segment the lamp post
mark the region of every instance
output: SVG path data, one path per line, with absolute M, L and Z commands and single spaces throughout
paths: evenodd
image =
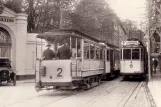
M 150 24 L 151 18 L 150 20 L 151 14 L 150 16 L 151 7 L 151 3 L 150 5 L 151 1 L 152 0 L 147 0 L 148 6 L 148 79 L 150 82 L 151 78 L 151 53 L 150 40 Z

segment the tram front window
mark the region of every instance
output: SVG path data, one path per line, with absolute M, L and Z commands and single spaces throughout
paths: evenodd
M 140 50 L 138 49 L 132 49 L 132 59 L 139 59 L 140 54 Z
M 123 59 L 131 59 L 131 49 L 123 49 Z

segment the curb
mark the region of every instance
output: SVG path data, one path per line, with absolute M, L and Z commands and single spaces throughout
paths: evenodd
M 145 91 L 147 95 L 150 105 L 150 107 L 157 107 L 154 99 L 151 92 L 150 91 L 149 86 L 148 88 L 148 83 L 146 83 L 145 86 Z

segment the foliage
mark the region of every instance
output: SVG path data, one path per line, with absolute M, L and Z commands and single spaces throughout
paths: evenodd
M 67 27 L 69 22 L 70 22 L 67 17 L 70 12 L 68 11 L 71 11 L 72 7 L 77 0 L 27 0 L 27 2 L 25 3 L 28 8 L 26 10 L 29 16 L 28 21 L 28 31 L 31 32 L 44 32 L 53 29 L 60 28 L 61 26 L 65 26 Z M 62 20 L 63 20 L 61 24 L 60 21 Z M 62 15 L 61 13 L 62 11 Z
M 23 0 L 3 0 L 4 5 L 14 11 L 18 13 L 19 13 L 23 10 L 21 10 L 22 8 L 22 4 Z
M 126 20 L 122 22 L 127 32 L 128 38 L 138 38 L 139 40 L 143 40 L 143 38 L 145 35 L 143 31 L 137 28 L 136 23 L 130 20 Z
M 21 12 L 21 10 L 24 10 L 28 15 L 28 32 L 43 32 L 59 28 L 72 28 L 77 29 L 90 35 L 96 38 L 101 40 L 108 41 L 108 42 L 112 40 L 112 38 L 114 30 L 113 20 L 117 18 L 117 17 L 114 13 L 110 8 L 108 4 L 103 0 L 24 0 L 22 3 L 22 0 L 10 0 L 5 3 L 9 8 L 14 10 L 16 12 Z M 15 4 L 14 6 L 11 4 Z
M 76 28 L 98 39 L 103 40 L 110 41 L 109 37 L 111 38 L 113 34 L 113 22 L 114 16 L 113 12 L 109 7 L 107 3 L 102 0 L 103 1 L 97 0 L 82 0 L 77 6 L 75 10 L 72 14 L 71 19 L 73 26 L 71 27 Z

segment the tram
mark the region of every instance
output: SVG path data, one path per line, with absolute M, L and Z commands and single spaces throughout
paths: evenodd
M 121 65 L 121 69 L 120 73 L 123 75 L 123 79 L 128 78 L 129 76 L 145 78 L 146 74 L 147 74 L 148 66 L 148 57 L 146 48 L 141 41 L 135 38 L 131 38 L 126 41 L 124 41 L 122 42 L 121 55 L 121 59 L 120 63 Z
M 98 85 L 102 78 L 106 78 L 111 74 L 118 75 L 119 68 L 119 64 L 115 64 L 113 60 L 114 56 L 114 51 L 112 52 L 113 49 L 111 47 L 104 43 L 100 43 L 100 41 L 85 34 L 77 30 L 71 29 L 57 29 L 50 32 L 46 32 L 42 34 L 37 35 L 37 38 L 45 40 L 48 43 L 52 44 L 54 52 L 56 53 L 56 57 L 51 60 L 42 60 L 41 58 L 37 58 L 37 62 L 36 71 L 36 90 L 39 91 L 45 89 L 71 89 L 82 88 L 89 89 L 94 86 Z M 71 57 L 67 59 L 58 58 L 57 54 L 59 49 L 64 42 L 64 41 L 69 43 L 71 53 Z M 113 55 L 110 59 L 110 53 Z M 109 61 L 113 61 L 113 62 L 112 63 Z

